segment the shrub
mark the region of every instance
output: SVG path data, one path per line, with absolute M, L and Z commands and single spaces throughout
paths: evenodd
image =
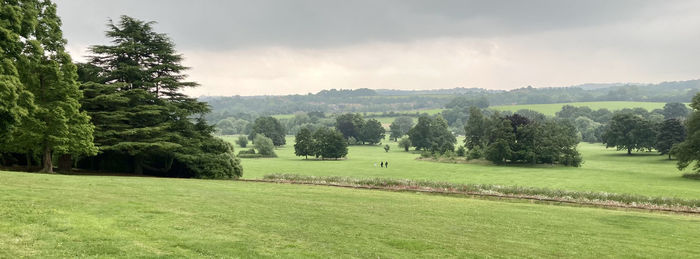
M 240 147 L 245 148 L 247 146 L 248 142 L 248 140 L 246 136 L 239 136 L 238 140 L 236 142 Z
M 471 160 L 474 159 L 479 159 L 483 157 L 483 153 L 482 149 L 477 146 L 475 146 L 475 147 L 467 152 L 467 159 Z
M 464 157 L 466 154 L 466 150 L 464 146 L 459 146 L 456 152 L 456 155 L 460 157 Z
M 384 147 L 385 152 L 389 152 L 390 148 L 390 147 L 387 143 Z
M 276 155 L 274 151 L 274 145 L 272 139 L 266 137 L 261 134 L 257 134 L 254 140 L 254 144 L 255 148 L 259 154 L 265 157 L 276 157 Z

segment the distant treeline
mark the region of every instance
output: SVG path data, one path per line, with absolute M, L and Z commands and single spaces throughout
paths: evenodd
M 612 101 L 680 102 L 685 103 L 690 102 L 695 93 L 700 92 L 700 80 L 690 80 L 688 81 L 666 82 L 655 84 L 640 85 L 630 84 L 585 85 L 569 87 L 561 87 L 539 88 L 528 87 L 505 91 L 474 88 L 462 88 L 414 91 L 394 90 L 373 90 L 364 88 L 355 90 L 339 90 L 333 89 L 321 91 L 315 94 L 278 96 L 262 96 L 244 97 L 240 96 L 224 97 L 201 97 L 200 101 L 206 101 L 211 105 L 213 112 L 206 117 L 211 124 L 235 114 L 242 113 L 261 115 L 288 114 L 298 112 L 322 111 L 326 113 L 408 111 L 443 108 L 456 97 L 461 96 L 471 99 L 478 99 L 482 98 L 492 105 L 540 104 L 577 102 Z

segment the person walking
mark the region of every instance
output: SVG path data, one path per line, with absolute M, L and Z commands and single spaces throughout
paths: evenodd
M 384 163 L 385 167 L 388 168 L 388 161 L 387 161 L 385 162 Z
M 383 168 L 384 166 L 384 162 L 381 162 L 380 166 Z

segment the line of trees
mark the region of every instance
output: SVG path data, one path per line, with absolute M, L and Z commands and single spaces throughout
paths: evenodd
M 336 159 L 344 157 L 348 154 L 347 141 L 340 131 L 324 127 L 317 129 L 313 134 L 310 128 L 303 128 L 296 134 L 294 147 L 296 156 L 303 156 L 308 160 L 308 156 L 312 156 L 324 159 L 329 158 Z
M 353 113 L 341 114 L 336 118 L 336 122 L 335 126 L 337 130 L 341 132 L 344 137 L 348 140 L 348 143 L 353 144 L 357 142 L 364 144 L 371 144 L 369 145 L 380 143 L 385 136 L 385 130 L 379 121 L 373 119 L 365 120 L 361 114 Z
M 465 129 L 466 134 L 465 145 L 469 150 L 467 155 L 471 158 L 484 158 L 497 164 L 520 163 L 540 164 L 538 163 L 559 164 L 576 167 L 581 165 L 582 159 L 576 148 L 579 141 L 574 126 L 566 121 L 558 121 L 553 119 L 533 120 L 517 114 L 502 116 L 497 113 L 488 118 L 483 115 L 480 109 L 473 107 L 470 111 L 469 119 Z
M 0 80 L 2 100 L 0 111 L 0 156 L 5 166 L 23 162 L 29 165 L 39 156 L 43 172 L 53 172 L 53 160 L 59 160 L 59 168 L 68 169 L 73 165 L 86 169 L 181 177 L 216 178 L 236 178 L 242 175 L 241 163 L 233 154 L 233 145 L 212 136 L 214 128 L 206 123 L 203 116 L 211 110 L 208 105 L 180 93 L 182 89 L 197 86 L 195 82 L 186 81 L 185 67 L 181 65 L 182 56 L 176 53 L 173 42 L 165 35 L 152 30 L 153 23 L 122 16 L 118 23 L 109 22 L 106 34 L 112 44 L 91 46 L 89 61 L 83 64 L 73 64 L 65 49 L 55 5 L 49 1 L 5 1 L 1 7 L 0 25 L 3 35 L 0 47 Z

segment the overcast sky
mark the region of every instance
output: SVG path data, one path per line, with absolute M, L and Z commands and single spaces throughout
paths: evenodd
M 156 1 L 56 0 L 69 50 L 76 60 L 84 60 L 89 45 L 108 43 L 104 33 L 108 19 L 118 20 L 120 15 L 128 15 L 142 20 L 157 21 L 156 31 L 169 34 L 184 57 L 190 79 L 202 85 L 185 92 L 191 95 L 263 95 L 300 94 L 333 88 L 353 89 L 357 88 L 424 89 L 475 87 L 494 89 L 511 89 L 531 85 L 535 87 L 562 86 L 598 82 L 637 82 L 650 83 L 700 78 L 700 1 L 613 1 L 607 0 L 553 1 L 408 1 L 404 0 L 338 1 L 325 0 L 311 1 L 200 1 L 162 0 Z

